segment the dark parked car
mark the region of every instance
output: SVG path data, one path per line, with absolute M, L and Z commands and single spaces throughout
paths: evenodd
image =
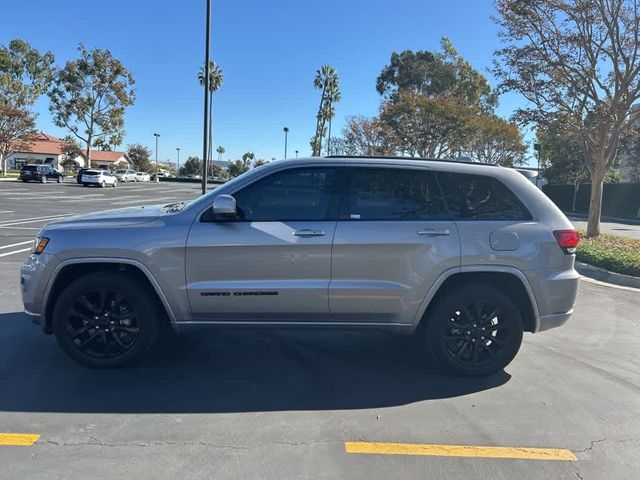
M 37 181 L 43 183 L 47 183 L 48 180 L 54 180 L 59 183 L 64 180 L 64 175 L 50 166 L 46 165 L 26 165 L 21 168 L 19 179 L 24 182 L 33 181 Z

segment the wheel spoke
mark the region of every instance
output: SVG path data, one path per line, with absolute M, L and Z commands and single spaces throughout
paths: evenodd
M 91 342 L 97 337 L 98 333 L 97 331 L 92 334 L 86 339 L 81 343 L 78 346 L 78 348 L 82 350 Z
M 72 341 L 79 337 L 81 335 L 87 332 L 91 327 L 91 325 L 86 325 L 78 329 L 75 329 L 68 324 L 67 327 L 67 331 Z
M 91 303 L 86 296 L 87 295 L 83 295 L 79 300 L 79 303 L 86 308 L 92 313 L 94 314 L 98 314 L 100 310 L 96 310 L 95 306 L 91 304 Z
M 127 346 L 123 343 L 121 339 L 115 332 L 111 331 L 110 332 L 110 333 L 114 340 L 116 344 L 120 347 L 122 351 L 126 351 L 127 350 Z
M 109 343 L 108 341 L 106 332 L 103 331 L 102 337 L 105 348 L 105 352 L 106 356 L 110 357 L 111 356 L 111 352 L 109 347 Z
M 469 341 L 465 341 L 463 344 L 454 355 L 453 358 L 456 359 L 460 357 L 461 355 L 467 348 L 470 344 L 470 342 Z
M 481 346 L 483 347 L 485 351 L 487 351 L 492 358 L 494 358 L 496 357 L 496 353 L 491 349 L 489 345 L 488 346 L 485 342 L 481 342 Z

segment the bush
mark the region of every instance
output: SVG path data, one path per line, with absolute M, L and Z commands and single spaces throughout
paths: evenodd
M 617 273 L 635 276 L 640 276 L 640 240 L 635 239 L 603 234 L 595 238 L 590 238 L 586 237 L 584 232 L 581 232 L 581 241 L 578 247 L 576 256 L 577 260 L 583 262 Z

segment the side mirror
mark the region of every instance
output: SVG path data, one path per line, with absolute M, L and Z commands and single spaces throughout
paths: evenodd
M 236 205 L 236 201 L 234 197 L 230 195 L 220 195 L 215 198 L 212 208 L 213 213 L 215 217 L 233 217 L 237 214 Z

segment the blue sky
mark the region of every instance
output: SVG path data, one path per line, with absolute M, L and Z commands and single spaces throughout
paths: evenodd
M 314 132 L 319 93 L 312 84 L 316 69 L 323 64 L 331 64 L 339 71 L 343 100 L 337 104 L 333 130 L 339 133 L 347 115 L 376 115 L 380 99 L 375 89 L 375 79 L 393 51 L 438 49 L 440 36 L 448 36 L 460 53 L 495 84 L 488 72 L 493 51 L 499 46 L 496 26 L 491 22 L 492 4 L 491 0 L 398 0 L 394 2 L 378 0 L 326 0 L 322 2 L 283 0 L 213 0 L 212 45 L 213 58 L 221 65 L 225 78 L 224 86 L 214 97 L 214 145 L 224 145 L 227 158 L 234 159 L 247 151 L 253 151 L 259 159 L 281 158 L 284 152 L 282 127 L 289 127 L 289 157 L 298 149 L 301 157 L 310 154 L 309 140 Z M 66 0 L 30 0 L 3 5 L 0 44 L 7 44 L 12 38 L 22 38 L 40 50 L 52 50 L 59 65 L 77 56 L 77 45 L 107 48 L 131 70 L 136 80 L 136 104 L 128 109 L 125 117 L 126 143 L 140 143 L 154 147 L 153 132 L 160 132 L 159 159 L 175 161 L 177 147 L 181 148 L 181 161 L 189 155 L 202 155 L 202 92 L 195 77 L 204 57 L 204 0 L 161 1 L 141 0 L 118 0 L 81 2 Z M 39 114 L 37 124 L 39 129 L 61 137 L 67 133 L 51 124 L 47 98 L 43 98 L 33 107 Z M 515 94 L 502 97 L 498 113 L 508 117 L 521 100 Z

